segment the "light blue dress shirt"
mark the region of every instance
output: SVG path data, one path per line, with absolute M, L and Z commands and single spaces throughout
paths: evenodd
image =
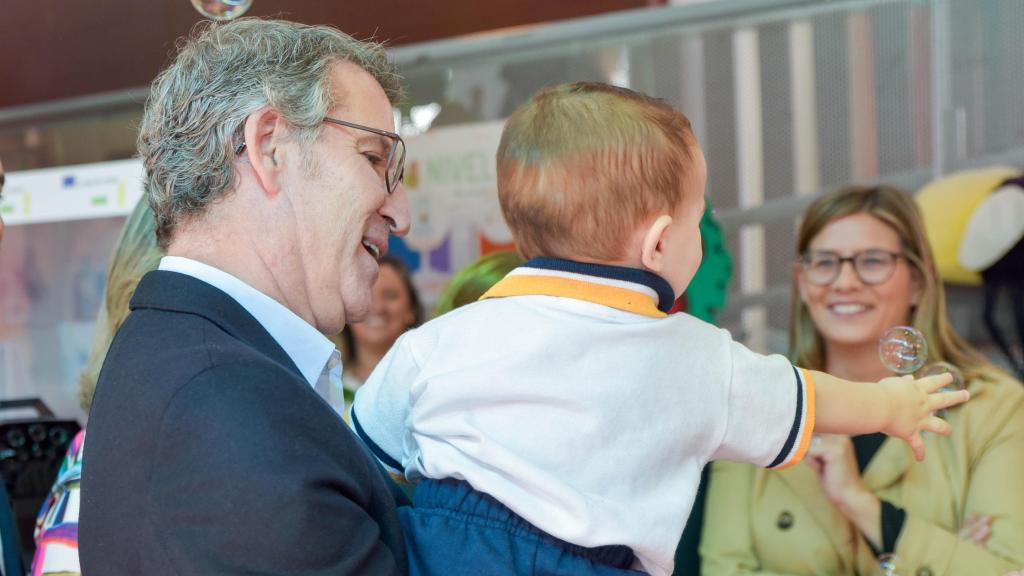
M 314 327 L 280 303 L 234 276 L 216 268 L 192 259 L 166 255 L 160 262 L 159 269 L 188 275 L 218 288 L 235 300 L 260 323 L 288 355 L 310 385 L 314 387 L 335 350 L 334 344 Z M 335 368 L 340 375 L 341 365 Z

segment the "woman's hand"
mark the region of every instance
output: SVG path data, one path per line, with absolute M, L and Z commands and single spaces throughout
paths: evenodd
M 828 498 L 834 505 L 838 506 L 869 491 L 864 488 L 858 468 L 852 442 L 848 436 L 823 434 L 814 436 L 808 449 L 805 460 L 818 475 L 823 490 Z
M 876 548 L 880 547 L 881 539 L 881 503 L 863 484 L 850 438 L 846 436 L 822 434 L 813 436 L 804 461 L 817 473 L 823 491 L 829 500 Z
M 991 516 L 971 514 L 965 521 L 958 533 L 959 538 L 985 548 L 987 540 L 991 535 L 992 521 Z

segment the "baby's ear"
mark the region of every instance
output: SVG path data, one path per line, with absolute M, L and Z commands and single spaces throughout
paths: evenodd
M 645 232 L 641 246 L 641 262 L 645 269 L 655 273 L 660 273 L 665 268 L 666 262 L 666 258 L 664 252 L 663 240 L 669 227 L 670 227 L 673 221 L 672 217 L 668 214 L 664 214 L 655 219 Z

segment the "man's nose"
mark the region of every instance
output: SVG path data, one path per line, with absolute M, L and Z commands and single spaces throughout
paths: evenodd
M 410 214 L 408 201 L 403 183 L 399 183 L 393 192 L 386 199 L 381 209 L 381 214 L 389 226 L 391 234 L 398 236 L 404 236 L 409 232 L 410 226 Z

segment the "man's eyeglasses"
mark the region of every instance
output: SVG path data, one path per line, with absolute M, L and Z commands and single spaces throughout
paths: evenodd
M 842 267 L 845 262 L 850 262 L 861 282 L 867 285 L 875 285 L 883 283 L 891 278 L 895 270 L 898 259 L 905 256 L 901 254 L 878 249 L 871 249 L 856 253 L 848 257 L 842 257 L 837 253 L 830 251 L 809 251 L 801 256 L 800 261 L 805 279 L 812 284 L 822 286 L 832 284 L 840 276 Z
M 329 123 L 364 131 L 384 137 L 389 141 L 389 149 L 386 158 L 381 158 L 374 164 L 375 168 L 384 179 L 388 194 L 392 193 L 404 177 L 404 165 L 406 152 L 404 141 L 399 134 L 329 117 L 324 117 L 323 122 Z M 243 141 L 235 148 L 235 154 L 239 156 L 245 149 L 247 144 Z

